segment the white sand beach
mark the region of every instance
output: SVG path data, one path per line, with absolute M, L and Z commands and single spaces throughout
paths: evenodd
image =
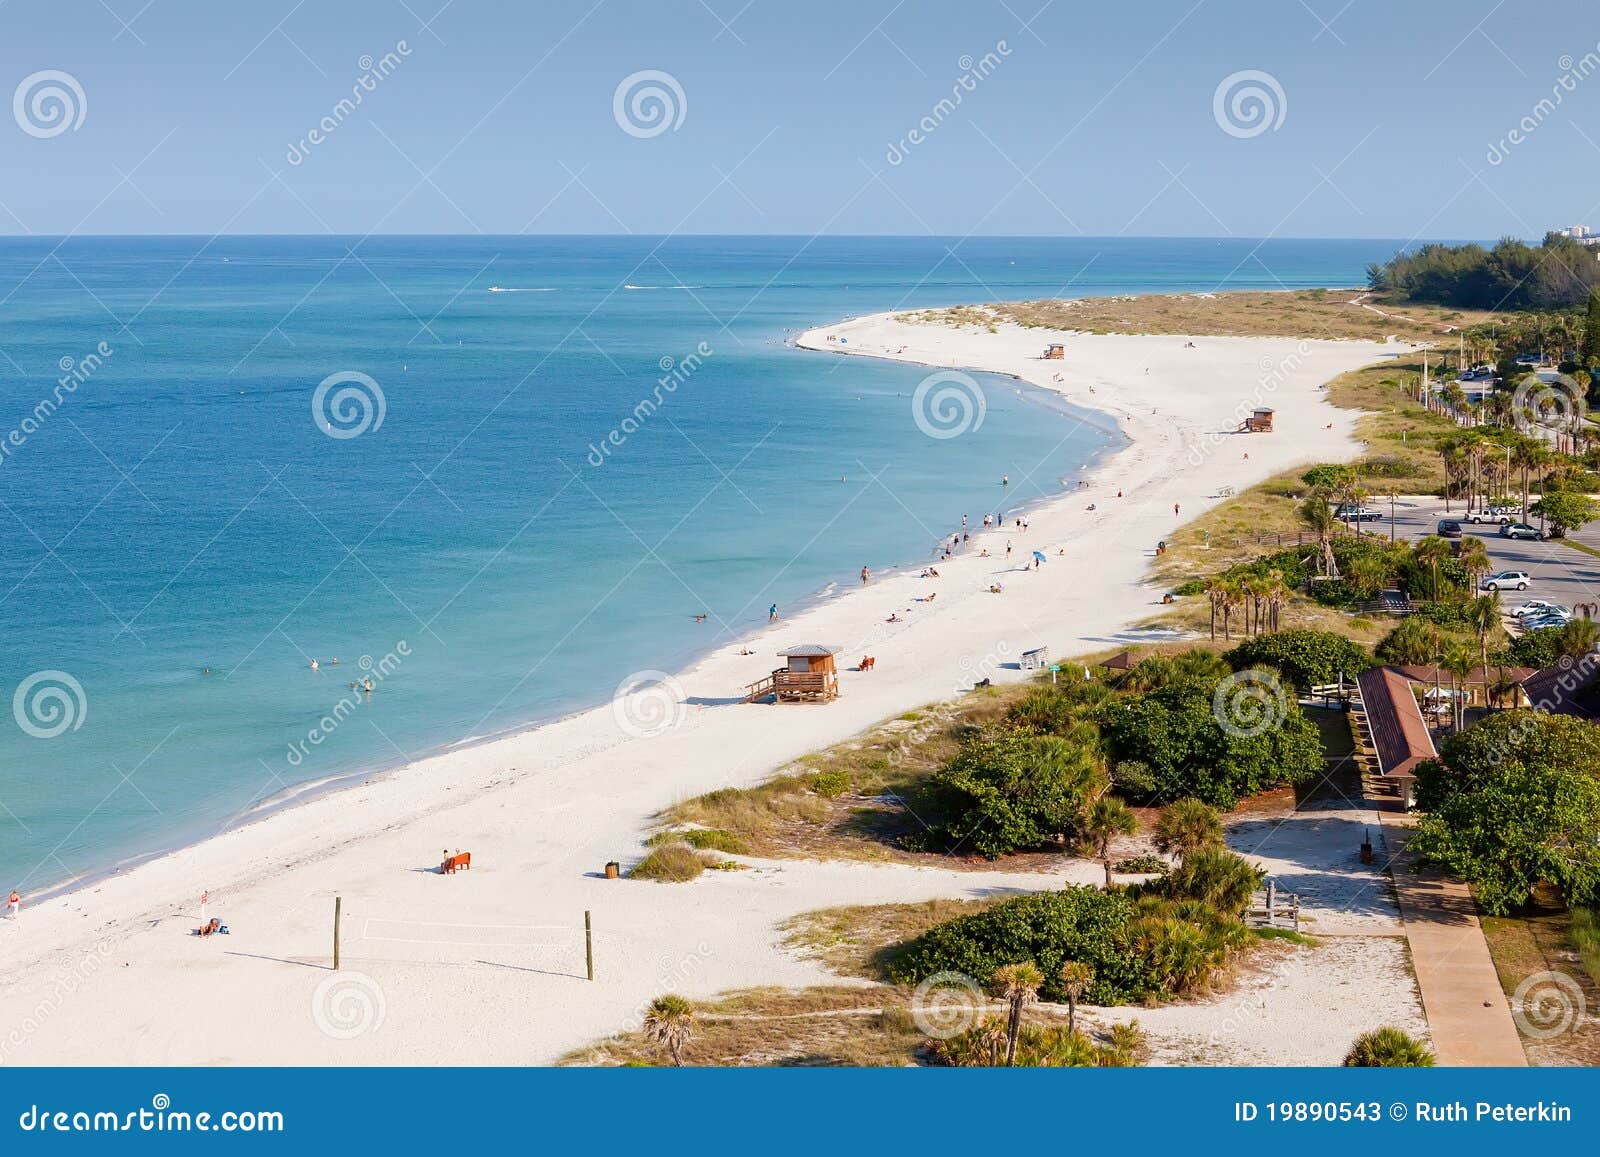
M 1015 681 L 1020 652 L 1043 643 L 1059 658 L 1123 642 L 1160 599 L 1144 582 L 1156 542 L 1215 503 L 1221 487 L 1243 488 L 1296 464 L 1355 457 L 1354 413 L 1326 404 L 1318 386 L 1340 373 L 1410 349 L 1400 344 L 1058 334 L 1003 326 L 997 333 L 904 323 L 880 314 L 807 333 L 805 347 L 1013 375 L 1116 418 L 1132 443 L 1032 515 L 1028 530 L 977 531 L 967 552 L 939 564 L 939 580 L 919 580 L 914 569 L 845 593 L 743 641 L 732 641 L 675 679 L 675 702 L 607 705 L 534 730 L 438 756 L 297 805 L 0 921 L 0 1061 L 17 1064 L 538 1064 L 637 1022 L 643 1005 L 665 990 L 701 997 L 738 986 L 827 983 L 829 974 L 781 947 L 777 924 L 805 909 L 1051 886 L 1059 877 L 836 863 L 769 863 L 676 886 L 600 878 L 606 860 L 634 861 L 650 817 L 668 803 L 715 788 L 754 784 L 788 762 L 892 715 L 968 688 L 978 677 Z M 871 653 L 875 671 L 842 671 L 843 697 L 828 706 L 742 705 L 740 688 L 770 671 L 782 646 L 810 642 L 842 645 L 847 667 Z M 1288 1064 L 1319 1053 L 1294 1040 L 1291 1007 L 1243 1054 Z M 1275 433 L 1233 436 L 1240 414 L 1259 403 L 1276 408 Z M 343 971 L 328 970 L 334 894 L 344 907 Z M 196 939 L 202 889 L 230 935 Z M 435 873 L 443 848 L 470 850 L 473 870 L 448 877 Z M 584 980 L 583 912 L 593 911 L 597 980 Z M 1283 990 L 1319 1000 L 1320 984 L 1288 984 Z M 1039 359 L 1048 341 L 1065 343 L 1063 361 Z M 1035 549 L 1049 560 L 1040 570 L 1023 569 Z

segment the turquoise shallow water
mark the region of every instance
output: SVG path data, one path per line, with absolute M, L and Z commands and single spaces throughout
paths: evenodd
M 931 439 L 914 422 L 910 402 L 923 370 L 798 351 L 783 344 L 803 327 L 877 310 L 1052 295 L 1354 284 L 1394 243 L 992 239 L 282 238 L 28 240 L 0 240 L 0 688 L 11 711 L 0 728 L 0 883 L 30 891 L 204 834 L 289 787 L 396 761 L 606 700 L 629 672 L 670 668 L 765 621 L 767 608 L 823 597 L 861 568 L 920 563 L 961 516 L 1042 499 L 1119 440 L 1101 424 L 1001 379 L 986 379 L 984 424 L 959 438 Z M 346 714 L 347 682 L 371 676 L 377 691 Z M 340 372 L 368 376 L 331 385 L 314 414 L 318 384 Z M 331 711 L 342 717 L 320 743 L 306 738 Z

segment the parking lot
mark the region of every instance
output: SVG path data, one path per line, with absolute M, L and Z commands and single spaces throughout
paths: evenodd
M 1552 600 L 1575 610 L 1578 603 L 1600 602 L 1600 559 L 1558 541 L 1512 540 L 1500 537 L 1498 524 L 1486 523 L 1477 526 L 1465 520 L 1461 501 L 1452 501 L 1449 515 L 1441 498 L 1406 499 L 1395 504 L 1394 528 L 1397 539 L 1409 542 L 1436 531 L 1440 518 L 1460 519 L 1464 536 L 1474 535 L 1484 540 L 1495 570 L 1522 570 L 1533 578 L 1527 592 L 1503 591 L 1501 600 L 1509 609 L 1527 597 Z M 1389 503 L 1375 500 L 1368 505 L 1383 512 L 1383 521 L 1365 523 L 1362 532 L 1390 537 Z M 1571 540 L 1600 550 L 1600 522 L 1572 534 Z M 1537 518 L 1528 520 L 1537 527 Z

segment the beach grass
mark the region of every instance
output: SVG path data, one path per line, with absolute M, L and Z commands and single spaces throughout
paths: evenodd
M 711 865 L 707 857 L 686 843 L 676 840 L 658 844 L 629 873 L 629 878 L 661 882 L 686 882 L 696 878 Z
M 1383 340 L 1391 336 L 1420 343 L 1447 339 L 1459 329 L 1491 319 L 1491 313 L 1423 305 L 1382 303 L 1359 289 L 1296 290 L 1052 299 L 917 311 L 897 316 L 913 321 L 990 330 L 1002 324 L 1103 334 L 1147 334 Z
M 694 1037 L 684 1049 L 685 1065 L 728 1067 L 769 1066 L 900 1066 L 917 1063 L 927 1038 L 918 1030 L 911 1014 L 909 992 L 885 986 L 822 986 L 804 989 L 759 988 L 734 991 L 695 1005 Z M 669 1065 L 660 1048 L 638 1031 L 626 1032 L 566 1055 L 558 1064 L 584 1066 Z
M 801 951 L 821 961 L 829 970 L 841 976 L 880 981 L 886 980 L 886 969 L 896 949 L 939 924 L 958 917 L 983 911 L 1004 899 L 998 896 L 972 900 L 933 899 L 926 902 L 828 908 L 804 913 L 781 925 L 787 947 Z
M 1574 910 L 1563 905 L 1553 888 L 1540 887 L 1526 910 L 1506 916 L 1480 916 L 1481 924 L 1503 990 L 1514 1008 L 1517 987 L 1530 978 L 1554 972 L 1579 985 L 1586 1008 L 1600 1007 L 1600 978 L 1595 975 L 1600 962 L 1596 955 L 1596 918 L 1592 909 Z M 1578 1018 L 1567 1030 L 1555 1035 L 1531 1035 L 1520 1022 L 1517 1026 L 1530 1062 L 1537 1065 L 1600 1065 L 1600 1025 L 1592 1015 Z
M 964 733 L 997 721 L 1029 691 L 1029 684 L 976 689 L 955 699 L 903 714 L 860 736 L 806 757 L 753 788 L 723 788 L 674 804 L 657 818 L 669 830 L 687 826 L 715 831 L 750 855 L 769 858 L 802 857 L 941 864 L 946 867 L 963 867 L 968 861 L 932 853 L 910 852 L 898 847 L 898 837 L 921 827 L 902 801 L 958 751 Z M 1058 856 L 1040 855 L 1037 867 L 1060 861 Z

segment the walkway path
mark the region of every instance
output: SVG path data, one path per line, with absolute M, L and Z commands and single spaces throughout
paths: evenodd
M 1412 821 L 1403 814 L 1383 809 L 1380 813 L 1385 841 L 1395 852 L 1391 860 L 1392 873 L 1415 973 L 1438 1062 L 1448 1066 L 1526 1067 L 1527 1059 L 1487 945 L 1468 886 L 1430 870 L 1415 871 L 1415 858 L 1403 849 Z

